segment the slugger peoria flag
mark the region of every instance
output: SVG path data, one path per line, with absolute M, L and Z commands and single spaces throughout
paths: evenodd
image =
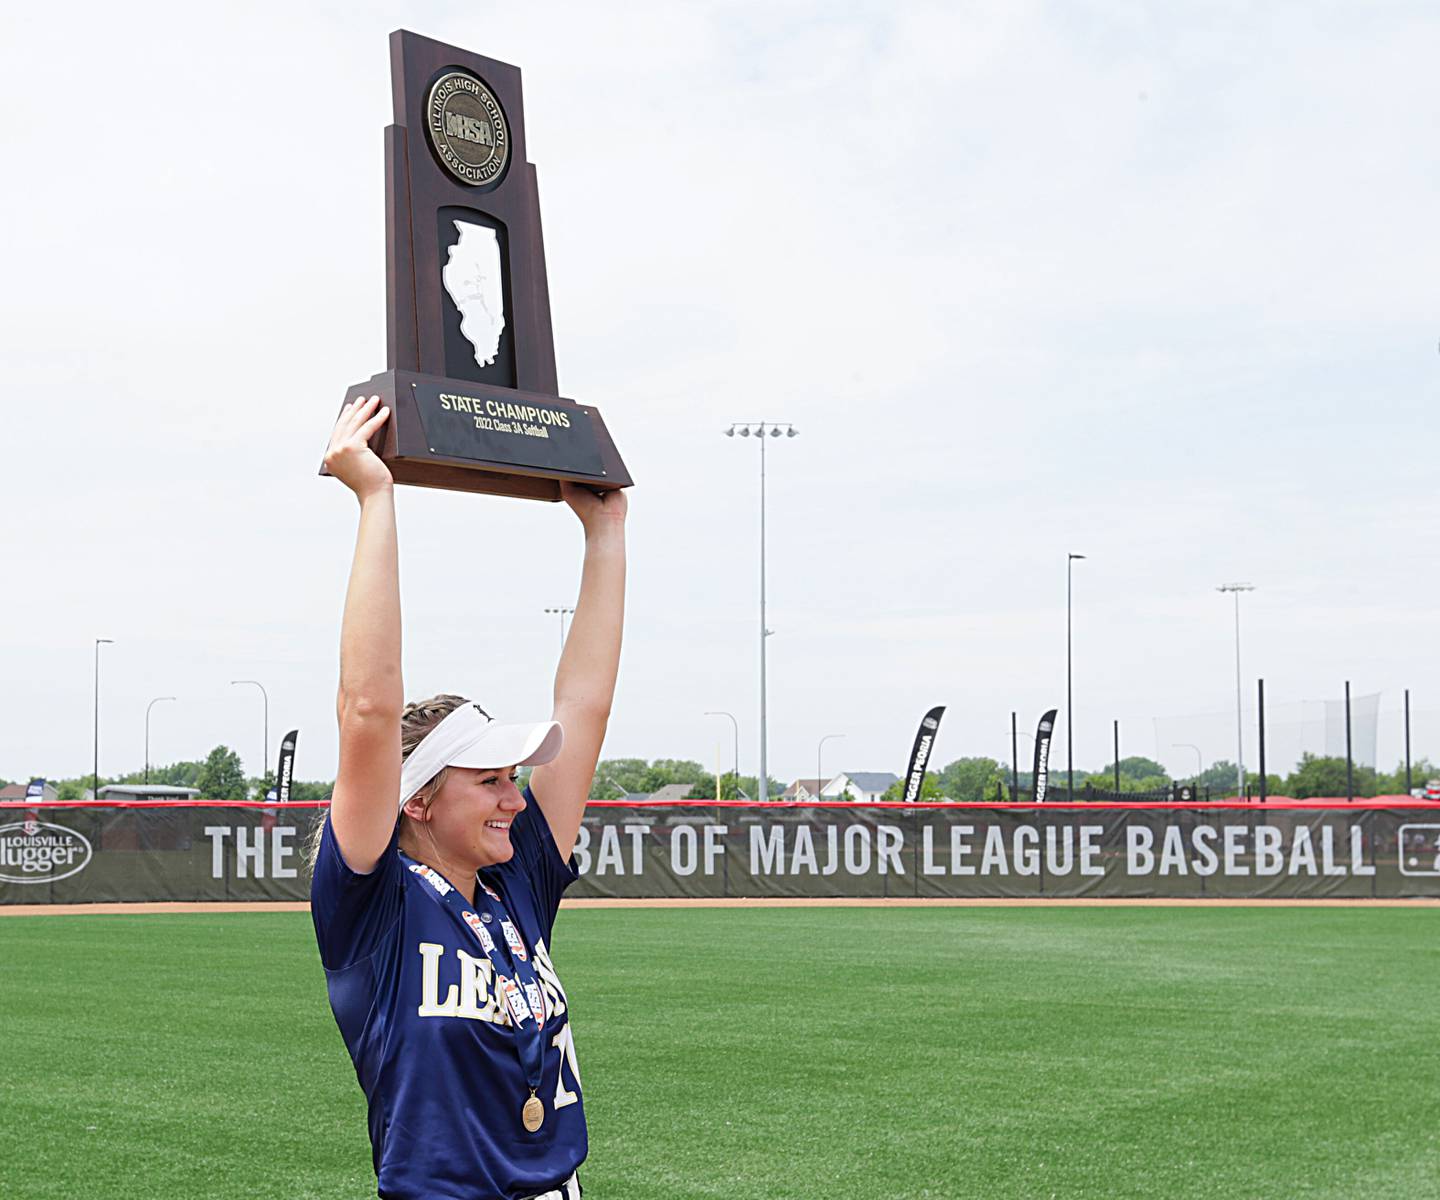
M 290 799 L 294 761 L 298 736 L 298 729 L 288 733 L 282 741 L 276 776 L 276 799 L 281 803 L 288 803 Z
M 1032 803 L 1045 803 L 1048 788 L 1048 760 L 1051 741 L 1058 709 L 1046 710 L 1040 720 L 1034 740 L 1034 763 L 1032 775 Z
M 904 802 L 913 803 L 919 799 L 933 745 L 946 706 L 938 706 L 930 710 L 922 720 L 912 751 L 905 778 L 906 782 L 903 798 Z

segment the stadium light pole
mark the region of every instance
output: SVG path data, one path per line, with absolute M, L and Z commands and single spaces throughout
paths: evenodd
M 152 699 L 147 705 L 145 720 L 145 729 L 144 782 L 148 786 L 149 778 L 149 745 L 150 713 L 154 704 L 163 701 L 175 701 L 177 697 L 165 696 Z
M 739 738 L 738 721 L 732 713 L 722 710 L 708 710 L 702 715 L 713 716 L 723 716 L 729 718 L 734 728 L 734 771 L 737 793 L 740 789 L 739 778 L 739 761 L 738 748 Z
M 543 612 L 552 615 L 558 614 L 560 621 L 560 648 L 562 655 L 565 643 L 565 624 L 567 615 L 573 615 L 575 611 L 573 607 L 546 607 Z
M 1235 629 L 1236 678 L 1237 776 L 1237 799 L 1243 798 L 1245 789 L 1243 758 L 1242 687 L 1240 646 L 1240 614 L 1239 601 L 1241 593 L 1255 590 L 1254 586 L 1248 583 L 1232 583 L 1218 586 L 1216 590 L 1222 593 L 1234 593 Z
M 266 777 L 268 761 L 268 694 L 262 684 L 254 680 L 232 680 L 230 685 L 249 684 L 258 687 L 261 691 L 264 702 L 263 715 L 264 724 L 262 728 L 263 736 L 262 755 L 260 769 L 258 773 L 263 782 Z
M 1073 802 L 1074 798 L 1073 743 L 1074 714 L 1073 705 L 1072 670 L 1072 602 L 1073 598 L 1072 575 L 1073 561 L 1088 557 L 1082 554 L 1068 553 L 1067 558 L 1067 742 L 1068 799 Z
M 113 644 L 113 639 L 103 638 L 96 638 L 94 650 L 94 717 L 92 795 L 92 799 L 98 800 L 98 741 L 99 719 L 99 672 L 100 654 L 99 647 L 103 644 Z
M 823 787 L 824 781 L 822 763 L 823 746 L 828 740 L 845 738 L 845 734 L 828 734 L 821 737 L 817 746 L 817 789 L 819 793 L 816 799 L 823 799 Z
M 766 567 L 765 518 L 766 502 L 765 475 L 765 437 L 798 437 L 798 430 L 789 423 L 761 421 L 732 424 L 725 432 L 725 436 L 733 438 L 737 433 L 743 437 L 755 436 L 759 440 L 760 452 L 760 660 L 759 780 L 758 789 L 760 803 L 768 800 L 766 640 L 772 633 L 766 626 Z

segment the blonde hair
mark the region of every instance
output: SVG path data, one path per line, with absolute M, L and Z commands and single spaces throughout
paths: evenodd
M 469 701 L 464 697 L 452 694 L 439 694 L 427 699 L 406 705 L 401 714 L 401 746 L 402 764 L 432 730 L 451 713 Z M 449 768 L 445 766 L 416 792 L 416 798 L 423 797 L 423 807 L 427 809 L 446 780 Z M 400 816 L 400 842 L 404 843 L 414 824 L 411 818 L 401 811 Z
M 407 704 L 401 712 L 400 722 L 401 757 L 403 763 L 425 738 L 447 716 L 467 701 L 465 697 L 452 694 L 438 694 L 423 700 Z M 448 767 L 444 767 L 418 790 L 416 797 L 423 797 L 423 804 L 427 809 L 447 778 Z M 313 872 L 325 823 L 323 815 L 315 824 L 306 847 L 307 861 Z M 401 811 L 399 815 L 401 842 L 405 840 L 414 822 Z

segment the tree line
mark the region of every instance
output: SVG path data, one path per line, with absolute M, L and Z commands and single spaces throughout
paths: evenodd
M 691 760 L 626 758 L 602 760 L 592 783 L 590 799 L 623 799 L 626 794 L 650 794 L 670 784 L 688 784 L 686 799 L 716 799 L 716 776 L 699 763 Z M 962 757 L 927 773 L 920 798 L 927 801 L 984 802 L 1009 798 L 1012 779 L 1010 766 L 987 756 Z M 1138 794 L 1167 792 L 1176 783 L 1194 784 L 1199 794 L 1228 795 L 1236 791 L 1235 763 L 1219 760 L 1197 776 L 1171 776 L 1161 763 L 1141 756 L 1128 756 L 1119 759 L 1119 791 Z M 1300 799 L 1346 795 L 1346 760 L 1307 754 L 1288 775 L 1266 773 L 1267 793 Z M 1392 773 L 1358 766 L 1352 770 L 1356 797 L 1406 793 L 1404 761 Z M 1096 791 L 1115 791 L 1116 766 L 1112 761 L 1097 771 L 1076 769 L 1075 778 L 1077 792 L 1087 784 Z M 755 799 L 758 795 L 756 776 L 722 775 L 720 799 Z M 1423 786 L 1427 780 L 1440 777 L 1440 767 L 1423 758 L 1412 764 L 1413 786 Z M 1019 798 L 1028 798 L 1031 787 L 1031 772 L 1019 773 Z M 881 798 L 896 801 L 904 796 L 904 779 L 897 781 Z M 1051 768 L 1050 789 L 1068 785 L 1066 772 Z M 776 799 L 788 785 L 770 778 L 769 795 Z M 1247 774 L 1249 793 L 1259 795 L 1259 773 Z
M 716 799 L 716 776 L 699 763 L 691 760 L 626 758 L 601 760 L 591 787 L 590 799 L 623 799 L 626 794 L 650 794 L 669 784 L 686 784 L 688 799 Z M 927 773 L 920 798 L 927 801 L 985 802 L 1009 798 L 1012 779 L 1010 766 L 987 756 L 962 757 Z M 1119 759 L 1119 792 L 1142 794 L 1166 793 L 1176 783 L 1195 784 L 1199 795 L 1234 795 L 1237 780 L 1234 762 L 1219 760 L 1197 776 L 1171 776 L 1160 762 L 1140 756 Z M 1300 799 L 1346 795 L 1345 759 L 1306 754 L 1288 775 L 1266 774 L 1267 793 Z M 1352 771 L 1357 798 L 1406 793 L 1405 767 L 1402 760 L 1391 773 L 1357 765 Z M 1110 761 L 1099 770 L 1075 770 L 1077 792 L 1088 784 L 1093 790 L 1109 793 L 1115 791 L 1115 763 Z M 721 799 L 757 798 L 756 776 L 721 775 Z M 1423 758 L 1411 764 L 1413 784 L 1417 787 L 1440 775 L 1440 767 Z M 1067 774 L 1052 767 L 1049 778 L 1051 790 L 1069 785 Z M 1031 788 L 1031 772 L 1019 773 L 1019 798 L 1028 798 Z M 897 781 L 881 798 L 896 801 L 904 796 L 904 779 Z M 1247 774 L 1248 792 L 1258 796 L 1260 782 L 1258 772 Z M 771 778 L 768 795 L 777 799 L 788 785 Z
M 155 784 L 198 789 L 200 798 L 231 801 L 263 800 L 275 781 L 273 773 L 260 777 L 246 777 L 238 753 L 223 745 L 218 745 L 202 760 L 188 760 L 162 765 L 151 765 L 147 776 L 144 770 L 100 777 L 99 786 Z M 83 800 L 91 788 L 93 779 L 89 773 L 75 778 L 46 780 L 55 788 L 59 800 Z M 292 781 L 290 800 L 327 800 L 333 792 L 333 781 Z
M 616 758 L 601 760 L 591 784 L 589 799 L 622 799 L 630 795 L 650 795 L 669 785 L 685 784 L 684 799 L 716 799 L 716 776 L 696 760 Z M 275 777 L 245 777 L 238 753 L 220 744 L 203 759 L 150 767 L 148 783 L 198 789 L 201 798 L 231 801 L 264 799 Z M 961 757 L 927 774 L 920 799 L 927 801 L 987 802 L 1010 797 L 1010 767 L 988 756 Z M 1235 792 L 1236 770 L 1233 763 L 1220 759 L 1198 775 L 1171 778 L 1162 764 L 1141 756 L 1127 756 L 1119 761 L 1119 791 L 1138 794 L 1166 792 L 1174 783 L 1194 783 L 1199 794 L 1226 795 Z M 1346 795 L 1346 764 L 1343 758 L 1306 754 L 1288 775 L 1266 774 L 1266 793 L 1300 799 Z M 1391 773 L 1364 766 L 1353 767 L 1354 793 L 1358 798 L 1406 793 L 1403 761 Z M 720 800 L 758 799 L 758 777 L 725 773 L 719 777 Z M 333 792 L 334 780 L 291 781 L 292 801 L 325 801 Z M 1115 791 L 1115 764 L 1111 762 L 1098 771 L 1076 771 L 1077 790 L 1087 785 L 1107 793 Z M 91 784 L 90 775 L 50 781 L 61 800 L 83 800 Z M 1440 777 L 1440 767 L 1423 758 L 1411 764 L 1414 787 Z M 100 785 L 147 783 L 143 770 L 101 778 Z M 1051 768 L 1051 791 L 1069 784 L 1065 771 Z M 1019 773 L 1019 798 L 1028 798 L 1031 788 L 1031 772 Z M 901 800 L 905 784 L 901 779 L 884 795 L 885 800 Z M 768 795 L 777 799 L 788 785 L 769 777 Z M 1246 774 L 1249 794 L 1259 795 L 1259 773 Z
M 970 757 L 957 760 L 927 775 L 920 799 L 980 802 L 1008 798 L 1012 779 L 1009 766 L 987 757 Z M 1234 795 L 1238 775 L 1234 763 L 1221 759 L 1199 774 L 1172 777 L 1162 764 L 1139 755 L 1119 760 L 1119 792 L 1151 795 L 1166 792 L 1175 784 L 1194 784 L 1198 795 Z M 1288 775 L 1266 773 L 1266 794 L 1301 799 L 1347 795 L 1346 759 L 1306 754 Z M 1407 793 L 1405 765 L 1402 760 L 1392 773 L 1358 765 L 1353 768 L 1354 795 L 1360 798 Z M 1098 771 L 1075 770 L 1077 795 L 1087 786 L 1097 792 L 1116 792 L 1116 764 L 1112 761 Z M 1412 786 L 1423 787 L 1428 780 L 1440 778 L 1440 768 L 1423 758 L 1411 764 Z M 1050 792 L 1068 787 L 1068 772 L 1052 765 L 1049 775 Z M 1033 774 L 1024 770 L 1018 774 L 1020 799 L 1029 798 Z M 1261 786 L 1258 772 L 1246 772 L 1247 794 L 1258 796 Z M 885 799 L 901 799 L 904 788 L 903 779 L 886 792 Z

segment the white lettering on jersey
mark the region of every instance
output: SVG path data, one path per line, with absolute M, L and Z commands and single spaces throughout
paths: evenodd
M 421 1001 L 417 1011 L 419 1016 L 454 1016 L 457 1011 L 457 985 L 449 985 L 444 1002 L 440 1002 L 438 995 L 439 981 L 439 965 L 446 948 L 436 943 L 421 943 L 419 949 L 423 962 L 422 968 Z
M 458 981 L 447 984 L 442 998 L 440 985 L 442 961 L 447 958 L 446 946 L 422 941 L 417 948 L 422 959 L 421 992 L 417 1015 L 423 1017 L 455 1017 L 508 1026 L 513 1022 L 505 1000 L 497 987 L 494 970 L 488 958 L 470 955 L 457 947 L 453 952 L 458 965 Z M 537 939 L 534 949 L 534 962 L 547 1020 L 562 1016 L 568 1009 L 566 995 L 543 940 Z
M 504 1015 L 494 997 L 492 986 L 493 967 L 488 958 L 472 956 L 457 948 L 456 953 L 461 965 L 459 1004 L 454 1016 L 486 1021 L 497 1024 L 505 1024 Z
M 509 1026 L 510 1018 L 496 996 L 493 984 L 494 972 L 488 959 L 470 955 L 457 947 L 454 952 L 459 966 L 458 983 L 449 983 L 442 1001 L 439 992 L 440 967 L 447 949 L 439 944 L 423 942 L 418 947 L 422 960 L 421 997 L 416 1014 L 421 1017 L 456 1017 Z
M 559 1017 L 567 1011 L 566 996 L 543 939 L 537 939 L 535 943 L 534 964 L 538 980 L 543 991 L 547 1010 L 550 1018 Z

